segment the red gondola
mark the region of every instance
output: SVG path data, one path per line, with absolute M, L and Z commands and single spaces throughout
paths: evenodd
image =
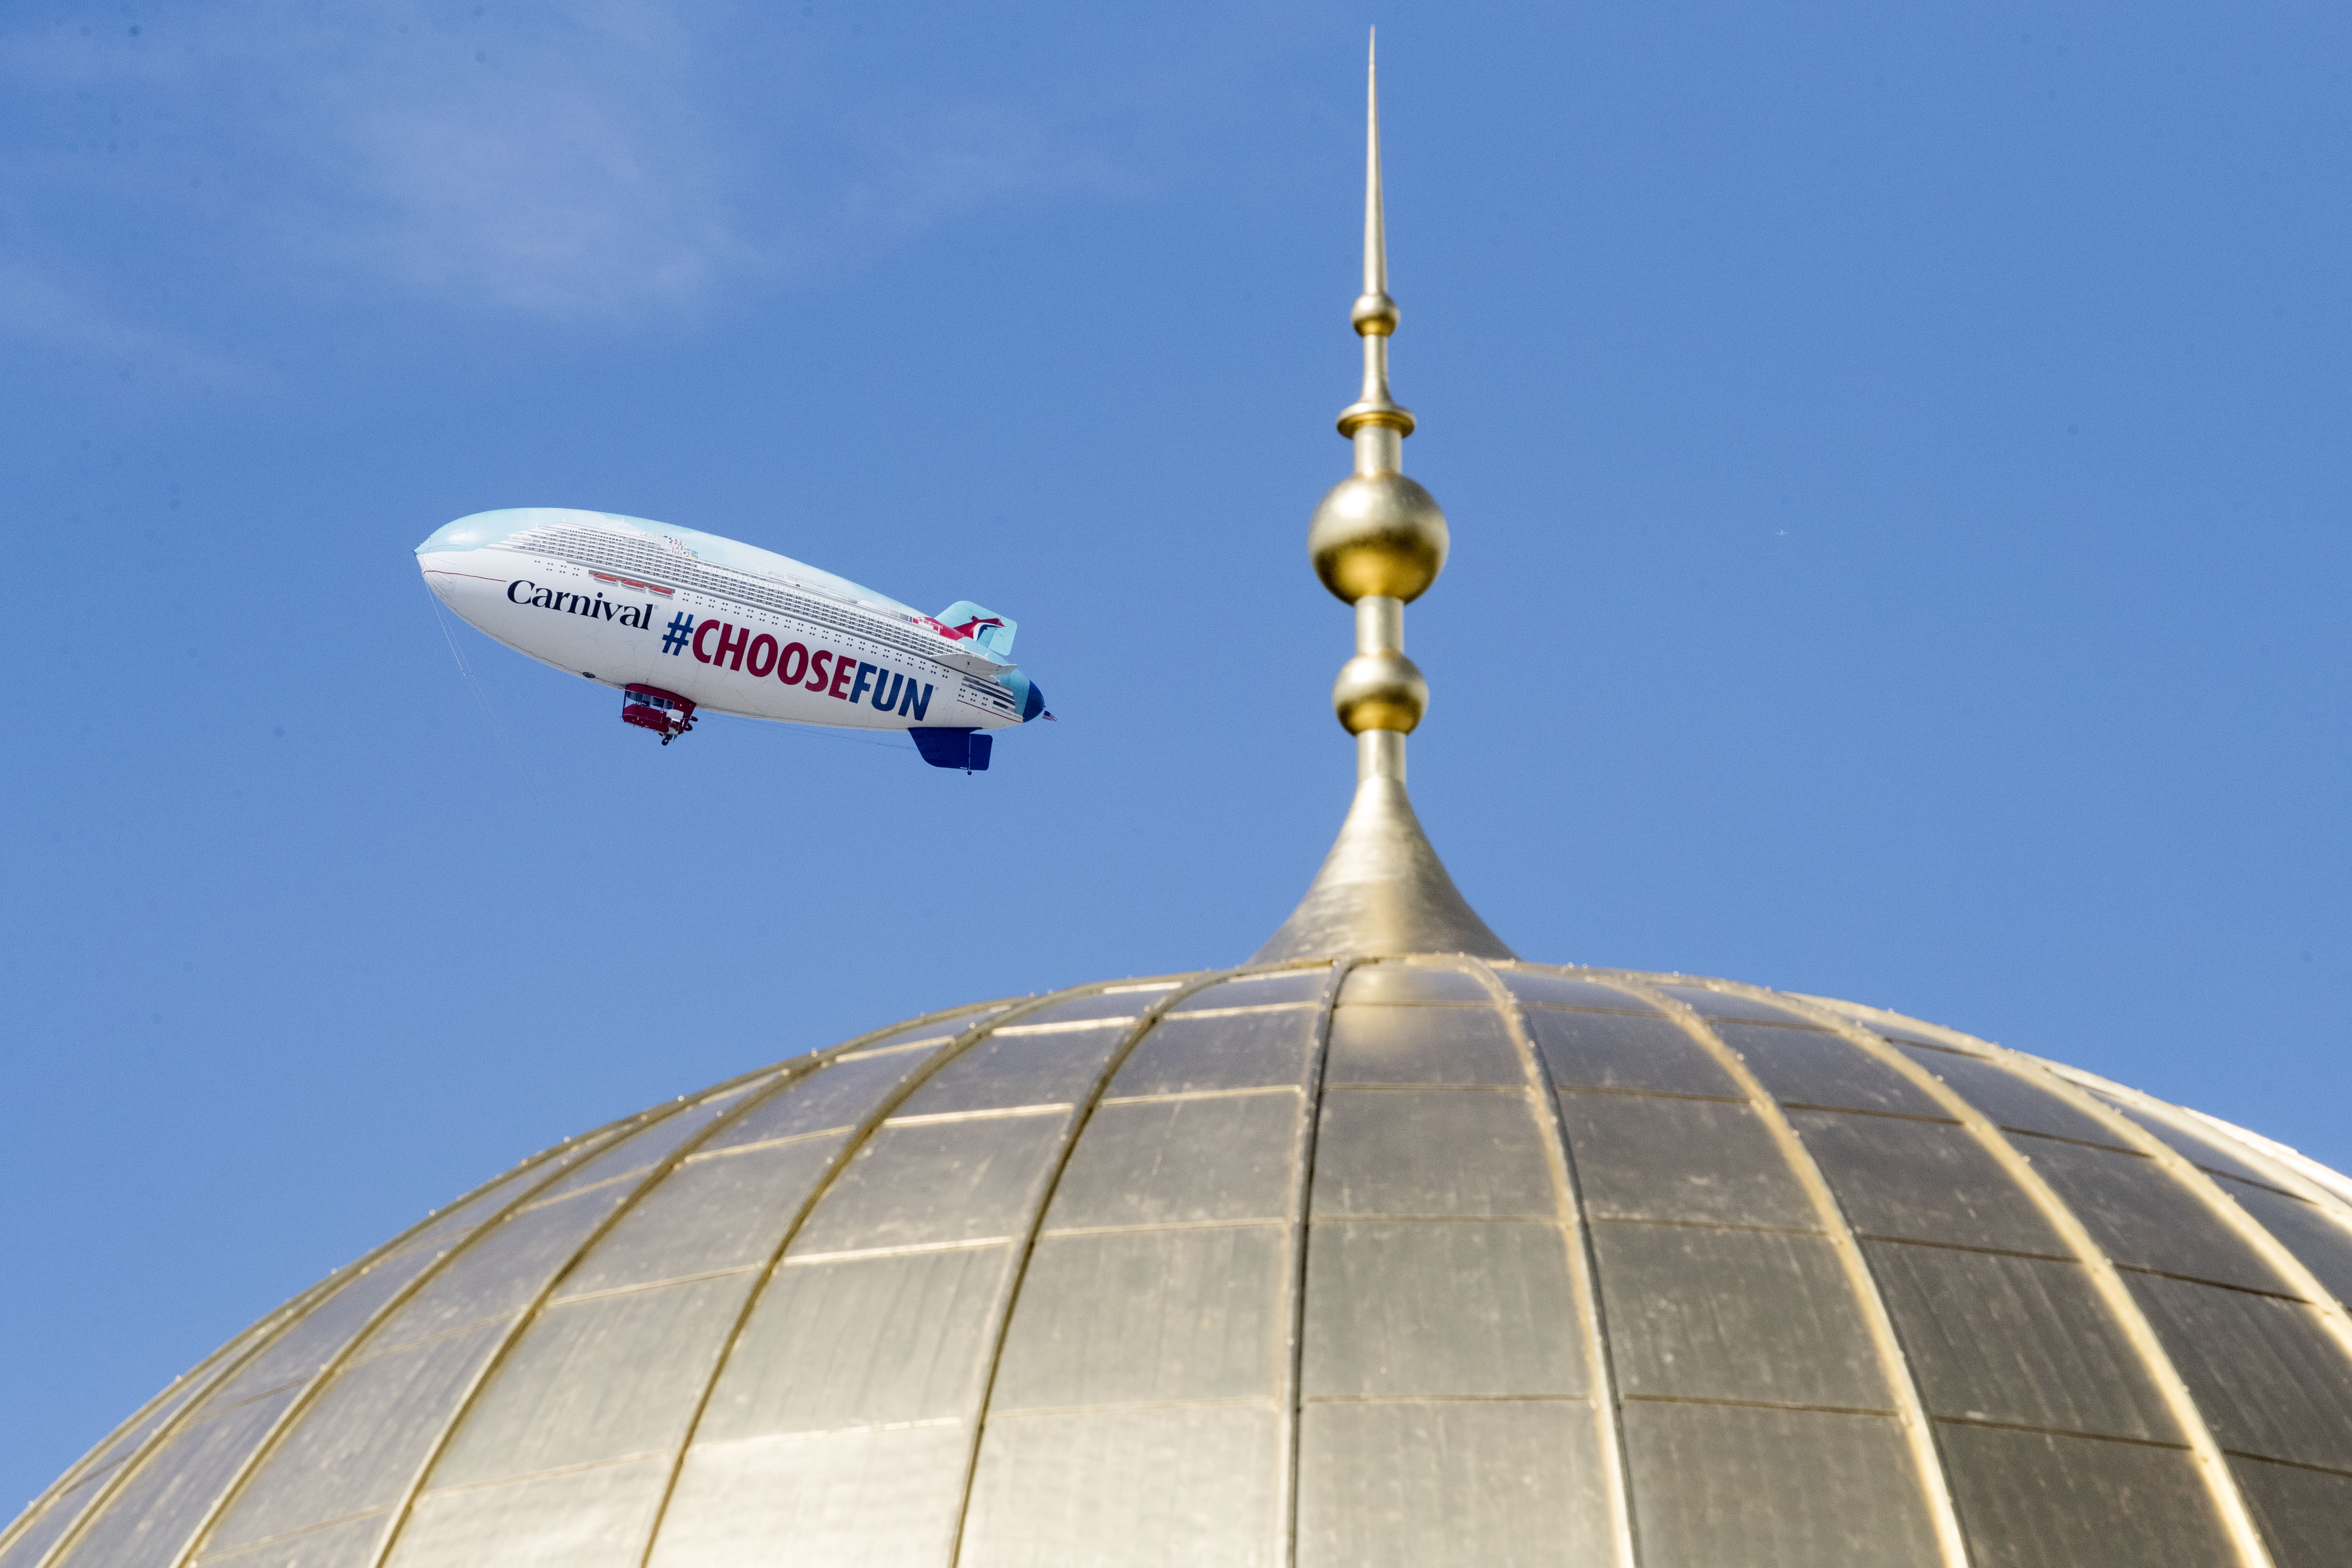
M 625 722 L 652 730 L 660 734 L 664 744 L 694 727 L 695 703 L 674 693 L 642 684 L 630 684 L 625 689 L 623 716 Z

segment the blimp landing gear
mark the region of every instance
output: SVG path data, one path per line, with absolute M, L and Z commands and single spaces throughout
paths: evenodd
M 694 727 L 695 703 L 672 692 L 645 685 L 632 684 L 625 688 L 623 715 L 625 722 L 657 731 L 664 745 Z

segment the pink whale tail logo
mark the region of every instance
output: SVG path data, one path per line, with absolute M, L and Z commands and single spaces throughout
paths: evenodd
M 945 635 L 954 639 L 972 641 L 998 661 L 1009 663 L 1017 623 L 971 601 L 958 601 L 940 612 L 932 624 Z

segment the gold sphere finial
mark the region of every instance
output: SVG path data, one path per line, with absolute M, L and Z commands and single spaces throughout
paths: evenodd
M 1451 541 L 1443 510 L 1425 488 L 1402 473 L 1390 470 L 1353 475 L 1331 489 L 1316 509 L 1309 529 L 1309 553 L 1319 579 L 1336 595 L 1350 605 L 1370 595 L 1411 602 L 1432 585 L 1444 564 Z
M 1419 668 L 1399 651 L 1382 648 L 1359 654 L 1344 664 L 1335 682 L 1331 702 L 1343 727 L 1353 735 L 1374 730 L 1408 733 L 1417 727 L 1428 706 L 1428 686 Z

